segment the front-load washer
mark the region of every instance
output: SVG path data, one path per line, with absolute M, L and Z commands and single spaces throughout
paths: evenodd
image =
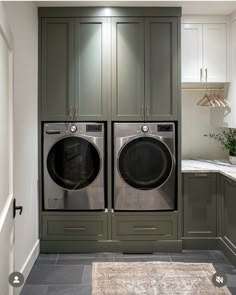
M 175 132 L 175 122 L 164 122 L 150 123 L 146 122 L 144 123 L 114 123 L 114 189 L 113 202 L 114 210 L 130 211 L 165 210 L 176 210 L 176 175 Z
M 43 130 L 43 167 L 43 182 L 44 208 L 47 210 L 101 210 L 105 209 L 104 176 L 104 123 L 45 123 Z

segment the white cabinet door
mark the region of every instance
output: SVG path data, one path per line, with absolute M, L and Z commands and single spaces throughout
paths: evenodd
M 204 76 L 204 80 L 208 82 L 226 82 L 226 30 L 227 32 L 226 24 L 203 24 L 203 58 Z
M 202 34 L 202 24 L 182 24 L 182 48 L 181 46 L 182 54 L 182 82 L 201 82 L 202 72 L 203 74 L 202 63 L 202 54 L 203 46 L 202 39 L 203 41 Z

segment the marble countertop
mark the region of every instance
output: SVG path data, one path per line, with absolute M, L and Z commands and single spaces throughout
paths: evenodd
M 231 165 L 228 161 L 224 160 L 212 160 L 196 159 L 194 160 L 182 160 L 182 172 L 185 173 L 199 173 L 216 172 L 228 177 L 236 181 L 236 165 Z

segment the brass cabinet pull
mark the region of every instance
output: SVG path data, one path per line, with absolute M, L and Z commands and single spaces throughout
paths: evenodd
M 202 82 L 202 78 L 203 74 L 202 68 L 200 68 L 200 82 Z
M 137 231 L 153 231 L 157 229 L 156 227 L 134 227 L 134 230 Z
M 205 80 L 207 83 L 208 73 L 207 68 L 205 68 Z
M 64 230 L 67 231 L 83 231 L 87 229 L 84 227 L 64 227 Z
M 149 116 L 150 114 L 150 108 L 148 103 L 146 106 L 146 115 Z
M 194 173 L 194 176 L 199 177 L 206 177 L 209 175 L 206 173 Z

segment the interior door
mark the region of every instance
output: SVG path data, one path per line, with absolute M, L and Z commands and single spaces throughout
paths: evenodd
M 112 86 L 112 119 L 127 120 L 139 121 L 144 119 L 144 22 L 143 18 L 128 18 L 125 17 L 121 18 L 113 18 L 112 23 L 112 81 L 115 81 Z
M 0 289 L 1 294 L 12 295 L 14 291 L 8 282 L 8 275 L 14 271 L 14 237 L 15 233 L 14 231 L 13 208 L 13 118 L 13 101 L 12 97 L 13 91 L 13 43 L 12 36 L 9 29 L 4 12 L 3 6 L 0 2 L 0 132 L 1 136 L 0 143 L 0 247 L 1 251 L 0 266 Z

